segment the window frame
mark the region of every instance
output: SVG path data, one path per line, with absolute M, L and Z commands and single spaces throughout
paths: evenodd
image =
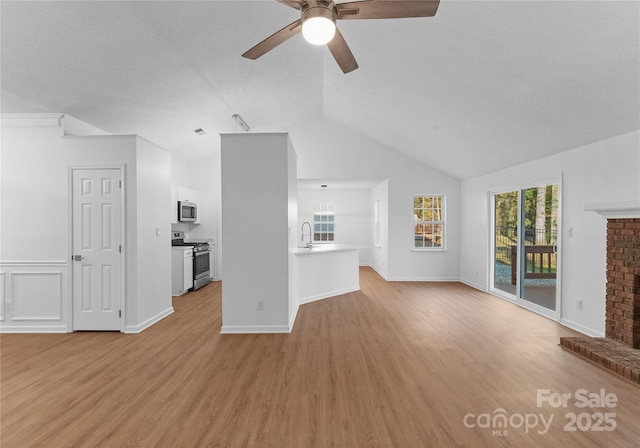
M 380 248 L 381 246 L 381 199 L 376 199 L 374 203 L 374 246 Z
M 447 207 L 446 200 L 446 194 L 415 194 L 411 196 L 413 200 L 412 205 L 413 218 L 412 227 L 413 240 L 412 247 L 412 251 L 419 252 L 430 252 L 445 251 L 447 250 L 446 241 L 447 228 L 446 223 L 447 219 L 446 218 Z M 416 224 L 433 225 L 441 225 L 441 242 L 440 246 L 422 247 L 416 247 Z M 441 220 L 418 220 L 417 217 L 415 203 L 416 198 L 421 198 L 424 202 L 424 198 L 440 198 L 441 202 Z M 428 210 L 429 208 L 422 207 L 418 210 Z M 435 208 L 431 207 L 432 211 Z

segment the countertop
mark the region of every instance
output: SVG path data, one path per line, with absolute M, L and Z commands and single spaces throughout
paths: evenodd
M 338 252 L 345 251 L 358 250 L 360 247 L 354 245 L 340 244 L 315 244 L 311 248 L 303 247 L 299 247 L 291 251 L 296 255 L 308 255 L 321 253 Z

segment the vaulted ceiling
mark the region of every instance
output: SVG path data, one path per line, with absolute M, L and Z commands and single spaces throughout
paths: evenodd
M 348 75 L 342 73 L 326 48 L 310 46 L 298 35 L 254 62 L 239 55 L 267 36 L 300 17 L 298 11 L 273 1 L 107 1 L 18 2 L 1 1 L 1 112 L 59 112 L 69 114 L 112 133 L 136 133 L 171 151 L 176 159 L 189 162 L 199 159 L 219 145 L 218 133 L 240 131 L 231 116 L 238 112 L 256 132 L 286 131 L 295 124 L 326 117 L 460 179 L 470 177 L 640 129 L 640 3 L 636 1 L 468 1 L 442 0 L 435 18 L 341 21 L 338 25 L 361 67 Z M 204 138 L 193 133 L 200 127 L 208 133 Z

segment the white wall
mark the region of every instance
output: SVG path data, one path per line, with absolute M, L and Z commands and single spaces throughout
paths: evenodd
M 296 257 L 294 251 L 298 245 L 296 230 L 298 227 L 298 201 L 297 178 L 297 155 L 292 144 L 290 139 L 287 134 L 286 142 L 287 150 L 287 197 L 288 219 L 288 284 L 289 288 L 288 301 L 289 305 L 288 312 L 288 321 L 287 323 L 289 331 L 293 327 L 299 306 L 298 293 L 298 269 Z
M 371 190 L 362 189 L 358 190 L 328 189 L 298 189 L 298 219 L 299 225 L 297 231 L 300 236 L 302 222 L 309 222 L 313 228 L 313 203 L 330 203 L 335 204 L 336 215 L 335 228 L 335 244 L 347 244 L 362 247 L 359 251 L 361 265 L 372 265 L 370 253 L 373 242 L 372 228 L 373 210 L 370 198 Z M 298 235 L 299 246 L 308 243 L 308 237 L 303 242 Z
M 287 134 L 224 134 L 222 138 L 222 255 L 224 266 L 224 280 L 222 284 L 222 333 L 287 332 L 291 330 L 294 295 L 290 287 L 292 254 L 289 248 L 296 245 L 294 228 L 297 214 L 294 204 L 296 187 L 295 156 Z M 257 301 L 263 301 L 264 310 L 257 310 Z
M 64 135 L 69 136 L 88 136 L 105 135 L 109 135 L 109 133 L 103 130 L 66 114 L 62 116 L 63 129 Z
M 585 333 L 600 336 L 604 335 L 606 280 L 606 220 L 594 212 L 584 210 L 586 204 L 597 203 L 635 201 L 640 200 L 640 130 L 487 175 L 462 181 L 462 235 L 461 280 L 482 290 L 488 289 L 490 216 L 489 191 L 540 182 L 562 177 L 562 226 L 561 231 L 562 271 L 561 283 L 562 305 L 560 311 L 562 323 Z M 575 304 L 578 299 L 583 300 L 583 310 L 577 310 Z M 572 237 L 568 237 L 568 229 L 572 229 Z
M 67 166 L 61 162 L 60 154 L 64 151 L 62 140 L 61 114 L 42 114 L 25 125 L 24 118 L 2 116 L 1 139 L 1 168 L 0 263 L 0 310 L 2 331 L 67 332 L 71 321 L 70 284 L 70 266 L 67 246 L 68 238 L 67 188 L 69 184 Z
M 171 161 L 171 184 L 182 186 L 187 188 L 196 189 L 192 185 L 193 181 L 193 177 L 189 171 L 189 167 L 183 163 L 173 159 Z
M 20 116 L 2 116 L 2 205 L 0 247 L 0 264 L 5 280 L 2 291 L 3 331 L 68 331 L 72 329 L 71 308 L 71 272 L 70 167 L 125 167 L 125 243 L 126 288 L 125 329 L 139 331 L 156 319 L 171 312 L 171 286 L 164 278 L 170 278 L 170 252 L 168 215 L 158 214 L 160 192 L 165 184 L 168 195 L 169 158 L 166 152 L 133 136 L 64 136 L 62 114 L 29 114 Z M 10 276 L 23 272 L 31 275 L 45 290 L 32 289 L 17 297 L 12 289 Z M 34 319 L 14 320 L 13 310 L 8 310 L 8 299 L 23 301 L 19 305 L 33 313 Z M 141 247 L 152 252 L 148 258 L 138 250 L 138 243 L 147 240 Z M 58 278 L 55 289 L 51 289 L 51 281 L 39 281 L 45 278 Z M 160 229 L 165 241 L 155 237 L 156 226 Z M 40 319 L 39 310 L 46 310 L 46 319 Z M 144 284 L 155 283 L 151 292 Z M 73 123 L 77 129 L 86 127 Z
M 459 276 L 460 202 L 460 181 L 419 162 L 328 119 L 320 119 L 295 126 L 289 133 L 298 155 L 298 178 L 303 179 L 388 179 L 388 244 L 381 250 L 389 252 L 386 275 L 389 280 L 457 280 Z M 423 252 L 413 251 L 413 194 L 447 194 L 447 250 L 439 252 Z
M 136 141 L 136 177 L 137 185 L 136 198 L 138 206 L 137 225 L 137 267 L 136 271 L 137 285 L 136 303 L 137 321 L 129 330 L 138 331 L 172 310 L 171 291 L 171 249 L 170 206 L 171 160 L 169 153 L 160 149 L 155 145 L 137 136 Z
M 57 117 L 47 113 L 50 117 L 48 122 L 24 124 L 24 120 L 16 121 L 2 117 L 2 151 L 1 155 L 2 209 L 2 231 L 0 243 L 2 261 L 23 261 L 27 262 L 46 261 L 67 261 L 67 201 L 68 177 L 67 166 L 60 157 L 64 150 L 62 138 L 62 130 Z

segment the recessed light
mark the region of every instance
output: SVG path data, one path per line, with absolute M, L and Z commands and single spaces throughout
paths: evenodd
M 193 131 L 199 135 L 204 135 L 207 133 L 201 128 L 199 128 Z

